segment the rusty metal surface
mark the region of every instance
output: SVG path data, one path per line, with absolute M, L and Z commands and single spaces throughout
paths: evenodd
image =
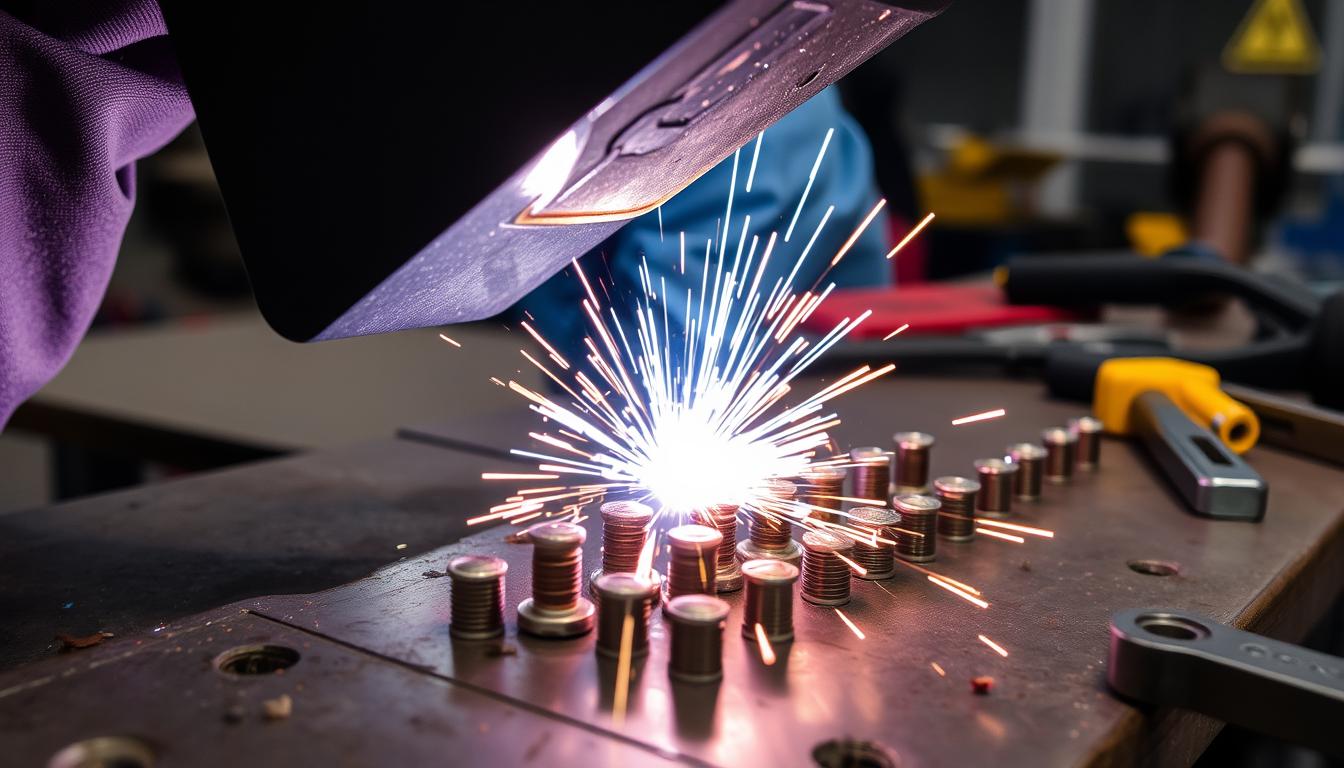
M 420 672 L 236 610 L 169 630 L 128 649 L 110 646 L 66 664 L 37 664 L 30 679 L 0 678 L 0 741 L 6 766 L 41 766 L 65 745 L 94 736 L 132 737 L 148 745 L 158 765 L 239 766 L 450 765 L 469 755 L 489 755 L 494 765 L 649 765 L 667 762 L 651 752 Z M 219 672 L 212 660 L 233 648 L 266 643 L 299 650 L 300 660 L 281 674 L 240 676 Z M 285 719 L 266 719 L 263 702 L 288 694 L 293 710 Z
M 407 441 L 389 440 L 229 469 L 0 516 L 0 670 L 46 657 L 57 650 L 56 633 L 84 635 L 101 629 L 124 635 L 260 594 L 317 591 L 355 580 L 386 564 L 462 537 L 469 512 L 496 498 L 479 482 L 480 460 Z
M 742 595 L 726 595 L 733 608 L 725 638 L 725 678 L 717 687 L 671 684 L 666 675 L 667 643 L 661 617 L 654 617 L 651 655 L 638 666 L 626 722 L 618 725 L 610 714 L 615 666 L 593 653 L 593 635 L 565 642 L 517 638 L 513 610 L 528 591 L 529 547 L 503 543 L 507 528 L 488 529 L 454 545 L 389 566 L 365 579 L 317 594 L 263 598 L 238 605 L 271 620 L 366 653 L 367 666 L 387 665 L 417 680 L 446 679 L 558 725 L 552 744 L 600 733 L 614 742 L 643 745 L 636 762 L 661 754 L 724 765 L 805 764 L 816 743 L 844 736 L 880 741 L 906 766 L 992 764 L 1037 766 L 1112 763 L 1189 764 L 1219 728 L 1201 717 L 1172 711 L 1143 714 L 1108 693 L 1103 682 L 1108 616 L 1117 609 L 1147 604 L 1171 605 L 1287 640 L 1298 640 L 1338 596 L 1344 583 L 1344 475 L 1327 466 L 1264 448 L 1247 456 L 1274 488 L 1263 524 L 1212 521 L 1188 515 L 1147 464 L 1139 448 L 1107 439 L 1100 473 L 1078 475 L 1071 486 L 1047 488 L 1041 503 L 1014 503 L 1017 521 L 1054 529 L 1057 539 L 1017 545 L 985 539 L 941 546 L 934 570 L 979 587 L 993 606 L 982 612 L 903 568 L 889 582 L 854 582 L 854 601 L 843 609 L 868 635 L 859 641 L 830 610 L 796 602 L 796 641 L 776 648 L 780 662 L 765 668 L 739 630 Z M 931 463 L 932 475 L 962 473 L 974 459 L 1077 414 L 1077 406 L 1046 401 L 1033 383 L 905 379 L 855 393 L 841 403 L 840 445 L 886 444 L 895 430 L 918 429 L 938 435 Z M 36 755 L 56 741 L 84 738 L 103 723 L 145 723 L 148 713 L 117 713 L 118 700 L 86 701 L 97 688 L 78 681 L 5 694 L 22 681 L 106 659 L 106 681 L 169 675 L 168 656 L 117 672 L 133 638 L 118 638 L 91 653 L 0 674 L 0 724 L 24 714 L 26 724 L 74 707 L 81 715 L 23 754 Z M 447 632 L 449 580 L 422 575 L 462 552 L 496 553 L 510 561 L 507 605 L 511 654 L 496 655 L 489 644 L 453 642 Z M 390 474 L 443 502 L 442 514 L 459 515 L 482 502 L 449 504 L 457 477 L 491 464 L 478 457 L 440 451 L 454 466 L 436 486 L 429 455 L 413 465 L 366 456 L 371 468 L 363 479 L 394 499 Z M 256 766 L 290 764 L 296 748 L 317 738 L 302 725 L 247 761 Z M 513 726 L 492 729 L 473 755 L 509 755 L 532 731 Z M 166 745 L 173 748 L 217 727 L 215 711 L 207 707 L 180 721 Z M 409 682 L 404 696 L 443 718 L 461 705 Z M 413 733 L 440 746 L 440 757 L 466 754 L 476 736 Z M 993 407 L 1007 407 L 1006 418 L 953 428 L 950 419 Z M 1127 566 L 1138 559 L 1177 563 L 1175 576 L 1148 576 Z M 344 695 L 358 703 L 372 682 L 347 677 Z M 972 694 L 969 678 L 991 674 L 996 684 L 986 697 Z M 265 726 L 278 734 L 301 722 L 304 700 L 297 698 L 293 720 Z M 982 632 L 1010 651 L 1001 659 L 975 637 Z M 11 731 L 0 740 L 29 749 L 26 731 Z M 595 566 L 599 536 L 589 536 L 585 560 Z M 351 752 L 347 764 L 380 763 Z M 314 488 L 288 487 L 291 502 Z M 210 616 L 182 622 L 194 627 Z M 595 751 L 589 763 L 607 762 Z
M 1282 573 L 1299 568 L 1293 579 L 1313 580 L 1331 595 L 1338 593 L 1342 575 L 1322 562 L 1318 544 L 1339 551 L 1344 477 L 1326 467 L 1267 450 L 1251 456 L 1275 487 L 1266 521 L 1259 525 L 1204 521 L 1186 513 L 1134 447 L 1108 439 L 1100 473 L 1078 475 L 1073 485 L 1048 489 L 1043 502 L 1015 505 L 1016 521 L 1055 529 L 1058 539 L 1019 546 L 982 538 L 971 544 L 941 544 L 935 570 L 982 588 L 993 607 L 984 612 L 946 594 L 909 569 L 888 582 L 856 582 L 847 612 L 868 635 L 860 642 L 829 609 L 797 604 L 797 638 L 773 669 L 760 665 L 753 646 L 736 631 L 742 596 L 732 594 L 725 681 L 717 690 L 688 688 L 668 682 L 662 624 L 655 621 L 653 651 L 643 666 L 625 725 L 615 725 L 607 709 L 613 677 L 592 652 L 592 637 L 562 643 L 520 639 L 518 656 L 493 658 L 480 649 L 445 642 L 446 584 L 419 575 L 461 551 L 498 553 L 511 563 L 508 600 L 510 611 L 527 592 L 527 547 L 504 544 L 504 531 L 486 532 L 419 560 L 390 568 L 365 581 L 315 597 L 265 599 L 252 605 L 258 612 L 598 725 L 657 747 L 718 764 L 797 763 L 820 741 L 848 735 L 890 745 L 905 765 L 962 765 L 990 757 L 1001 764 L 1068 765 L 1135 753 L 1133 710 L 1107 693 L 1101 680 L 1110 612 L 1138 604 L 1176 604 L 1249 627 L 1265 618 L 1248 608 L 1262 597 L 1291 602 Z M 1076 406 L 1033 399 L 1027 386 L 948 381 L 914 390 L 906 383 L 868 389 L 845 402 L 842 445 L 882 442 L 896 427 L 928 430 L 940 436 L 932 461 L 935 474 L 957 471 L 985 452 L 1076 414 Z M 1008 418 L 952 429 L 950 419 L 994 405 L 1007 405 Z M 1160 577 L 1135 572 L 1127 563 L 1147 559 L 1179 563 L 1179 575 Z M 968 679 L 981 673 L 996 677 L 989 697 L 972 696 Z M 982 632 L 1010 650 L 1002 660 L 976 638 Z M 1172 739 L 1166 748 L 1198 754 L 1203 745 Z M 1280 635 L 1302 634 L 1306 623 L 1278 625 Z M 590 535 L 586 560 L 596 562 L 598 537 Z M 889 418 L 854 419 L 854 414 L 889 413 Z M 939 678 L 929 663 L 940 664 L 949 675 Z

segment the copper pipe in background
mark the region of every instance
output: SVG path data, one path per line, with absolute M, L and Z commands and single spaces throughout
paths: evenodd
M 1193 238 L 1210 246 L 1232 263 L 1243 264 L 1248 260 L 1252 233 L 1254 184 L 1256 175 L 1256 161 L 1251 149 L 1238 141 L 1224 141 L 1209 149 L 1202 167 L 1198 199 L 1193 214 Z
M 1213 248 L 1226 259 L 1237 264 L 1245 264 L 1249 259 L 1256 223 L 1255 200 L 1262 170 L 1274 156 L 1276 140 L 1271 129 L 1262 119 L 1248 112 L 1230 111 L 1215 114 L 1205 120 L 1193 134 L 1194 154 L 1200 158 L 1198 170 L 1199 181 L 1192 217 L 1192 238 Z

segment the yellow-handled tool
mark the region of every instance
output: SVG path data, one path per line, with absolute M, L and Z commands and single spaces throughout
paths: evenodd
M 1131 434 L 1134 428 L 1131 422 L 1131 406 L 1135 398 L 1147 391 L 1158 391 L 1164 394 L 1194 421 L 1210 430 L 1231 450 L 1241 455 L 1254 446 L 1260 435 L 1259 420 L 1253 411 L 1221 390 L 1218 371 L 1206 365 L 1165 357 L 1121 358 L 1106 359 L 1097 369 L 1092 401 L 1094 415 L 1102 421 L 1107 431 L 1119 435 Z

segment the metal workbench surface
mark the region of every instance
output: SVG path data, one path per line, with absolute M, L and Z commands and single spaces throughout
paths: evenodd
M 296 754 L 350 764 L 424 762 L 425 754 L 497 756 L 506 764 L 589 764 L 629 760 L 804 764 L 816 743 L 844 736 L 881 742 L 902 765 L 1192 763 L 1219 725 L 1189 713 L 1139 711 L 1108 693 L 1103 680 L 1108 616 L 1122 607 L 1160 606 L 1188 609 L 1283 639 L 1299 640 L 1344 588 L 1344 474 L 1324 465 L 1261 447 L 1248 456 L 1271 484 L 1269 511 L 1262 524 L 1215 522 L 1188 515 L 1133 445 L 1108 439 L 1100 472 L 1047 491 L 1043 502 L 1017 505 L 1018 522 L 1056 530 L 1053 541 L 942 543 L 934 570 L 979 587 L 992 606 L 980 611 L 904 569 L 886 583 L 856 582 L 848 614 L 867 634 L 860 641 L 830 611 L 798 604 L 798 637 L 775 667 L 764 667 L 739 635 L 740 595 L 733 597 L 725 651 L 726 677 L 712 692 L 668 683 L 662 637 L 638 673 L 624 724 L 611 718 L 611 671 L 594 657 L 591 637 L 555 643 L 515 637 L 512 608 L 527 593 L 529 549 L 504 543 L 507 528 L 491 529 L 439 550 L 464 532 L 464 520 L 497 499 L 474 478 L 499 460 L 400 440 L 275 461 L 0 518 L 0 607 L 4 658 L 11 664 L 45 655 L 55 632 L 115 631 L 119 636 L 95 648 L 0 673 L 0 741 L 19 764 L 40 763 L 65 744 L 100 734 L 135 735 L 153 746 L 164 764 L 226 764 L 244 754 L 211 746 L 245 742 L 248 763 L 291 764 Z M 838 403 L 840 445 L 888 444 L 893 431 L 918 428 L 935 433 L 934 474 L 968 473 L 970 463 L 1078 413 L 1077 405 L 1046 401 L 1036 383 L 897 378 L 852 394 Z M 424 576 L 464 550 L 496 553 L 510 560 L 508 651 L 450 641 L 446 630 L 447 580 Z M 212 660 L 232 647 L 260 642 L 295 647 L 303 659 L 281 675 L 235 679 L 216 671 Z M 261 700 L 291 694 L 294 714 L 282 723 L 254 715 Z M 1008 409 L 1003 419 L 951 428 L 950 420 L 991 406 Z M 1174 575 L 1152 576 L 1129 567 L 1141 559 L 1177 564 Z M 973 675 L 995 677 L 988 696 L 970 692 Z M 365 728 L 367 737 L 324 738 L 340 728 Z M 485 445 L 512 427 L 498 424 L 492 435 L 461 435 Z M 1010 651 L 1003 659 L 976 638 L 983 633 Z M 243 598 L 324 588 L 330 591 L 295 597 Z M 376 564 L 390 563 L 370 577 L 338 587 Z M 588 562 L 595 562 L 598 536 L 589 536 Z

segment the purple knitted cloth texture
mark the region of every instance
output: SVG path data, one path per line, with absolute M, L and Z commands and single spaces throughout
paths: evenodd
M 134 161 L 161 148 L 193 119 L 192 107 L 177 68 L 158 6 L 151 0 L 107 0 L 16 3 L 13 9 L 0 0 L 0 430 L 18 405 L 53 377 L 64 365 L 87 330 L 107 286 L 135 197 Z

